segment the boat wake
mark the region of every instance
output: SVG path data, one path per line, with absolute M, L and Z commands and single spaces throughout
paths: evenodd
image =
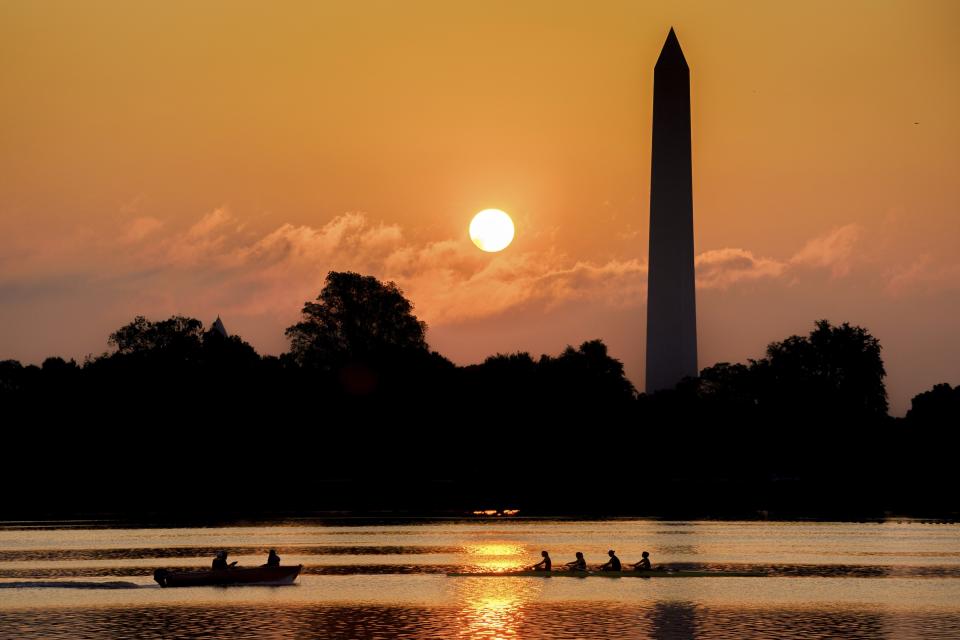
M 135 589 L 144 588 L 144 585 L 137 584 L 132 582 L 118 581 L 99 582 L 85 581 L 15 581 L 11 582 L 0 582 L 0 589 L 9 588 L 35 588 L 100 589 Z M 147 585 L 149 588 L 153 585 Z

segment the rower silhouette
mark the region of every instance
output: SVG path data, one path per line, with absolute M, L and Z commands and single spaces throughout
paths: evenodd
M 531 567 L 532 570 L 537 571 L 543 571 L 550 572 L 552 567 L 552 562 L 547 551 L 541 551 L 542 560 L 536 564 Z
M 615 551 L 611 549 L 608 551 L 609 561 L 600 567 L 601 571 L 610 571 L 617 572 L 621 571 L 621 562 L 617 556 L 615 555 Z
M 226 570 L 237 565 L 236 560 L 228 564 L 227 561 L 228 553 L 224 550 L 219 550 L 212 562 L 212 570 Z
M 267 563 L 263 566 L 270 567 L 279 567 L 281 560 L 277 553 L 275 549 L 270 549 L 268 554 Z
M 643 550 L 642 555 L 642 559 L 638 562 L 631 565 L 635 571 L 648 571 L 652 570 L 652 566 L 649 557 L 649 552 Z
M 576 554 L 576 560 L 569 562 L 564 565 L 571 571 L 586 571 L 587 567 L 583 553 L 578 551 Z

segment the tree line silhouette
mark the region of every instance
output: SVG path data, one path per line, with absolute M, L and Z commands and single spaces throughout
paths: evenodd
M 889 417 L 880 343 L 862 327 L 818 321 L 810 333 L 770 344 L 762 358 L 738 364 L 717 363 L 666 392 L 638 394 L 602 341 L 594 339 L 555 355 L 497 354 L 476 365 L 457 366 L 428 347 L 425 326 L 396 285 L 351 272 L 330 272 L 317 299 L 304 304 L 301 320 L 286 330 L 291 349 L 280 356 L 263 356 L 241 338 L 182 315 L 154 322 L 140 316 L 108 336 L 110 351 L 78 363 L 51 356 L 39 366 L 0 361 L 0 394 L 7 454 L 1 471 L 8 491 L 0 517 L 110 513 L 136 517 L 263 515 L 324 510 L 446 512 L 493 506 L 519 508 L 526 514 L 611 515 L 875 517 L 889 512 L 923 515 L 955 514 L 957 474 L 947 445 L 960 423 L 960 388 L 942 383 L 915 397 L 906 418 Z

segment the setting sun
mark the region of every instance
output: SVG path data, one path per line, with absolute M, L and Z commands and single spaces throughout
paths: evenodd
M 471 239 L 477 247 L 486 252 L 498 252 L 509 246 L 514 237 L 515 230 L 513 222 L 508 214 L 498 209 L 486 209 L 476 214 L 469 225 L 469 234 Z

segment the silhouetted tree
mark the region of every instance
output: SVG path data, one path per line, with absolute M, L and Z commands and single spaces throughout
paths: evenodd
M 315 302 L 307 302 L 302 309 L 303 319 L 285 331 L 291 344 L 290 353 L 298 365 L 327 370 L 336 369 L 352 361 L 371 362 L 382 361 L 388 357 L 404 357 L 414 353 L 425 354 L 429 353 L 425 337 L 426 325 L 413 315 L 411 304 L 393 282 L 383 283 L 371 276 L 362 276 L 356 273 L 330 271 L 327 276 L 325 285 Z
M 820 320 L 808 337 L 792 336 L 783 341 L 769 344 L 765 358 L 752 364 L 751 368 L 759 379 L 761 387 L 759 401 L 768 409 L 797 416 L 808 416 L 815 413 L 828 417 L 854 417 L 866 419 L 878 419 L 887 416 L 887 395 L 884 382 L 885 372 L 879 341 L 864 328 L 846 323 L 834 327 L 826 320 Z
M 73 394 L 75 390 L 75 386 L 80 380 L 82 372 L 74 360 L 67 361 L 59 357 L 49 357 L 43 361 L 41 368 L 42 384 L 49 393 L 62 399 Z
M 482 366 L 491 372 L 502 373 L 511 377 L 525 377 L 532 376 L 536 370 L 536 363 L 528 352 L 514 352 L 516 353 L 504 354 L 498 353 L 485 359 Z
M 5 395 L 12 395 L 18 392 L 22 385 L 22 374 L 24 368 L 20 362 L 16 360 L 9 359 L 0 361 L 0 396 Z
M 109 336 L 108 343 L 116 348 L 118 355 L 143 355 L 162 356 L 166 359 L 194 359 L 199 357 L 202 342 L 203 330 L 203 323 L 197 319 L 180 316 L 173 316 L 166 320 L 152 322 L 141 316 L 137 316 L 132 322 L 120 328 Z
M 239 370 L 247 370 L 260 363 L 261 358 L 253 347 L 237 335 L 224 336 L 217 331 L 211 329 L 203 333 L 201 339 L 201 349 L 203 361 L 217 369 L 229 371 L 235 373 Z
M 600 340 L 585 341 L 576 349 L 569 345 L 558 358 L 542 355 L 539 366 L 548 384 L 555 387 L 568 402 L 577 400 L 594 407 L 615 403 L 622 403 L 634 400 L 636 392 L 631 382 L 625 377 L 623 363 L 609 356 L 606 345 Z
M 515 406 L 523 402 L 537 402 L 536 395 L 539 391 L 538 386 L 538 363 L 526 351 L 507 354 L 498 354 L 488 357 L 481 365 L 473 365 L 467 368 L 471 382 L 470 386 L 480 383 L 485 387 L 484 392 L 503 401 L 507 401 Z
M 55 375 L 77 371 L 78 367 L 75 360 L 66 361 L 60 357 L 48 357 L 43 362 L 40 369 L 46 374 L 51 374 Z
M 61 475 L 50 493 L 18 493 L 0 505 L 0 515 L 18 513 L 76 514 L 127 510 L 210 515 L 210 489 L 230 487 L 216 498 L 219 509 L 245 511 L 253 504 L 281 505 L 295 512 L 312 509 L 454 509 L 495 503 L 548 512 L 750 516 L 759 509 L 779 509 L 805 515 L 844 515 L 955 508 L 953 450 L 946 446 L 960 419 L 960 389 L 941 384 L 915 397 L 908 418 L 895 422 L 886 416 L 885 374 L 878 341 L 862 328 L 819 321 L 808 337 L 793 336 L 770 345 L 764 358 L 742 364 L 719 363 L 663 392 L 638 395 L 600 339 L 568 347 L 558 355 L 498 354 L 477 365 L 458 367 L 427 347 L 424 326 L 396 285 L 353 273 L 330 272 L 320 297 L 304 306 L 302 321 L 287 330 L 291 352 L 262 358 L 238 336 L 204 330 L 199 320 L 178 316 L 155 322 L 139 316 L 110 335 L 111 353 L 77 362 L 48 357 L 41 367 L 0 360 L 0 415 L 18 427 L 4 431 L 10 451 L 42 451 L 44 468 Z M 10 456 L 0 468 L 0 480 L 11 485 L 37 470 L 35 456 Z M 249 443 L 269 453 L 242 461 L 223 453 L 250 424 L 261 429 Z M 285 465 L 278 474 L 274 452 L 311 451 L 319 463 Z
M 911 401 L 911 408 L 906 415 L 907 422 L 913 425 L 919 425 L 935 427 L 950 427 L 955 430 L 960 428 L 960 385 L 952 388 L 950 384 L 942 383 L 936 385 L 931 389 L 915 396 Z
M 701 400 L 718 408 L 747 410 L 752 408 L 755 404 L 757 395 L 754 380 L 753 361 L 749 366 L 741 363 L 732 364 L 723 362 L 701 370 L 697 387 L 697 391 Z

